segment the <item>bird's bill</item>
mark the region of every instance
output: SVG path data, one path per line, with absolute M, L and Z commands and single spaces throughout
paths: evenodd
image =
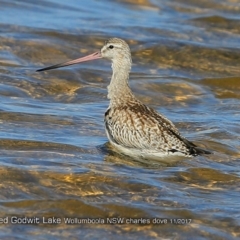
M 100 52 L 95 52 L 95 53 L 88 55 L 84 57 L 73 60 L 58 64 L 50 66 L 45 68 L 39 69 L 36 71 L 43 71 L 59 68 L 75 64 L 79 63 L 93 60 L 102 58 L 102 56 Z

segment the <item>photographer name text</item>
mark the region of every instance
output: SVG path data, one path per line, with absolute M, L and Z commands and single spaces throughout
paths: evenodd
M 0 224 L 54 224 L 52 225 L 61 224 L 141 224 L 145 225 L 150 224 L 154 224 L 158 225 L 165 224 L 176 224 L 180 225 L 189 224 L 192 222 L 192 219 L 180 218 L 171 218 L 173 219 L 165 218 L 128 218 L 120 217 L 98 218 L 89 218 L 67 217 L 30 217 L 8 216 L 6 217 L 0 218 Z

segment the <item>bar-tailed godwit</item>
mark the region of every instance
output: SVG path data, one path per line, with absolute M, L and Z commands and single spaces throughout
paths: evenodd
M 43 71 L 57 68 L 79 63 L 96 59 L 105 58 L 112 61 L 112 70 L 113 72 L 111 81 L 108 87 L 108 96 L 110 103 L 105 115 L 105 125 L 106 133 L 111 144 L 116 147 L 119 151 L 131 156 L 140 156 L 144 158 L 156 158 L 166 156 L 180 155 L 183 156 L 194 156 L 204 154 L 210 154 L 211 152 L 200 148 L 182 136 L 172 122 L 164 116 L 153 109 L 145 105 L 136 98 L 129 87 L 128 80 L 132 62 L 130 49 L 128 45 L 124 40 L 117 38 L 110 38 L 104 45 L 101 50 L 85 57 L 37 70 L 38 71 Z

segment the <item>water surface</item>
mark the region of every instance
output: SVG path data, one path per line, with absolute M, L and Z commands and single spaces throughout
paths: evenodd
M 240 136 L 239 114 L 240 110 L 240 48 L 240 1 L 224 0 L 192 1 L 132 0 L 118 1 L 102 0 L 75 1 L 47 0 L 38 2 L 30 0 L 0 0 L 1 9 L 0 24 L 1 37 L 0 62 L 0 150 L 0 187 L 1 193 L 0 218 L 10 220 L 5 224 L 0 224 L 0 239 L 7 239 L 171 239 L 236 239 L 240 237 L 240 171 Z M 39 68 L 72 59 L 97 51 L 109 37 L 120 37 L 128 42 L 132 50 L 133 62 L 130 84 L 135 94 L 140 100 L 164 114 L 174 122 L 184 136 L 198 145 L 212 150 L 214 155 L 183 159 L 174 163 L 133 159 L 116 153 L 109 145 L 104 131 L 103 116 L 108 104 L 106 88 L 111 76 L 110 62 L 102 60 L 42 73 L 34 72 Z M 105 224 L 63 223 L 66 217 L 70 218 L 104 220 Z M 40 224 L 15 224 L 10 222 L 14 215 L 20 222 L 23 217 L 42 219 Z M 105 219 L 113 217 L 124 218 L 124 224 L 108 224 Z M 43 219 L 59 218 L 62 223 L 43 223 Z M 139 222 L 126 222 L 131 218 Z M 161 219 L 157 225 L 155 218 Z

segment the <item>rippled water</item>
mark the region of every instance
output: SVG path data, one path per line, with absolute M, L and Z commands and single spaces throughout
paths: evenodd
M 0 188 L 1 192 L 0 217 L 0 239 L 99 239 L 236 239 L 240 237 L 240 140 L 240 48 L 240 2 L 236 0 L 210 0 L 206 1 L 184 0 L 139 0 L 109 1 L 46 0 L 37 2 L 32 0 L 0 0 L 1 9 L 0 22 L 1 39 L 0 60 L 0 150 Z M 184 136 L 201 146 L 214 151 L 214 155 L 183 159 L 175 163 L 168 164 L 155 161 L 139 161 L 116 153 L 108 144 L 103 125 L 103 114 L 108 105 L 106 87 L 109 83 L 111 74 L 110 63 L 102 60 L 42 73 L 35 73 L 36 69 L 92 53 L 99 49 L 106 39 L 113 36 L 123 38 L 129 43 L 132 50 L 134 64 L 131 75 L 131 87 L 139 99 L 161 112 L 174 122 Z M 104 221 L 104 224 L 83 223 L 69 224 L 64 223 L 66 217 Z M 13 221 L 23 222 L 24 217 L 40 219 L 40 224 L 18 224 Z M 124 217 L 124 224 L 110 224 L 106 222 L 108 217 Z M 61 223 L 50 224 L 52 217 L 59 218 Z

